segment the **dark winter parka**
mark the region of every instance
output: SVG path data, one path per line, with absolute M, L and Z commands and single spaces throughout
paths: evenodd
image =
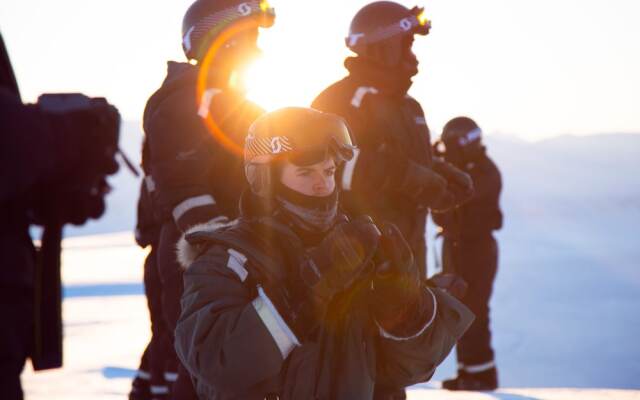
M 188 268 L 184 275 L 185 288 L 182 303 L 182 314 L 177 327 L 175 344 L 177 353 L 195 381 L 200 398 L 222 400 L 238 399 L 247 400 L 271 398 L 308 400 L 313 399 L 333 400 L 372 399 L 375 381 L 402 387 L 428 380 L 473 319 L 468 309 L 445 292 L 432 288 L 437 305 L 432 318 L 422 331 L 409 338 L 395 338 L 379 329 L 370 309 L 371 278 L 364 277 L 348 291 L 334 298 L 314 334 L 298 346 L 292 342 L 286 322 L 261 289 L 263 281 L 280 281 L 282 285 L 291 285 L 287 271 L 292 269 L 290 247 L 296 240 L 295 235 L 275 216 L 250 216 L 243 210 L 243 215 L 232 227 L 196 226 L 179 245 L 181 260 Z
M 410 245 L 421 265 L 422 270 L 426 270 L 426 251 L 424 237 L 427 209 L 423 204 L 417 204 L 410 195 L 398 190 L 409 161 L 428 167 L 432 164 L 430 134 L 422 108 L 416 100 L 406 93 L 412 82 L 407 78 L 399 78 L 393 74 L 370 65 L 360 58 L 348 58 L 345 63 L 350 75 L 326 88 L 312 103 L 313 108 L 340 115 L 347 121 L 359 150 L 355 156 L 340 173 L 338 181 L 344 194 L 344 205 L 349 214 L 364 214 L 372 216 L 376 221 L 390 221 L 397 225 Z
M 199 67 L 186 63 L 169 62 L 167 76 L 162 86 L 148 101 L 144 115 L 144 126 L 148 156 L 143 169 L 150 172 L 156 191 L 157 204 L 164 218 L 173 220 L 182 231 L 193 225 L 206 222 L 220 215 L 235 219 L 238 215 L 237 204 L 245 184 L 242 154 L 241 150 L 249 126 L 264 111 L 246 99 L 243 94 L 228 87 L 224 78 L 215 71 L 210 72 L 207 88 L 198 100 L 196 89 Z M 233 147 L 224 146 L 221 140 L 207 128 L 206 119 L 214 122 Z
M 484 149 L 480 154 L 461 168 L 472 177 L 475 189 L 475 193 L 471 200 L 454 210 L 443 213 L 434 213 L 433 218 L 435 222 L 443 228 L 443 235 L 452 240 L 460 240 L 473 241 L 490 236 L 494 230 L 498 230 L 502 227 L 503 217 L 499 204 L 499 199 L 502 188 L 502 179 L 499 170 L 495 164 L 486 154 Z

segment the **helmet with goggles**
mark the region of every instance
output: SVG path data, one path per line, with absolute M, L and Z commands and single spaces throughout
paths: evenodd
M 349 30 L 349 34 L 345 40 L 347 47 L 360 56 L 371 58 L 384 65 L 392 67 L 401 62 L 403 49 L 414 35 L 428 35 L 432 23 L 427 19 L 423 8 L 415 7 L 410 9 L 400 4 L 389 1 L 380 1 L 369 4 L 361 9 L 353 18 Z
M 446 160 L 458 165 L 462 165 L 473 160 L 484 151 L 484 147 L 482 141 L 482 131 L 475 121 L 467 117 L 462 116 L 454 118 L 445 124 L 440 140 L 440 142 L 444 145 L 444 149 L 440 149 Z
M 226 29 L 237 22 L 246 21 L 254 28 L 260 27 L 267 28 L 272 26 L 275 20 L 275 11 L 269 4 L 267 0 L 253 0 L 249 1 L 229 0 L 196 0 L 187 11 L 183 19 L 182 32 L 182 47 L 188 59 L 201 61 L 213 41 Z
M 338 163 L 350 160 L 353 156 L 355 147 L 353 144 L 349 130 L 344 120 L 339 116 L 309 108 L 289 107 L 264 114 L 251 125 L 245 141 L 244 152 L 245 175 L 253 192 L 264 197 L 270 196 L 272 182 L 272 167 L 275 161 L 283 159 L 300 166 L 310 165 L 324 160 L 328 157 L 333 157 Z

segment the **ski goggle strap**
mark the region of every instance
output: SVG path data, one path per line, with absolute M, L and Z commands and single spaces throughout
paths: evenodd
M 347 47 L 353 50 L 361 46 L 376 43 L 398 35 L 403 35 L 409 33 L 421 35 L 427 35 L 431 27 L 431 21 L 425 16 L 424 8 L 415 6 L 410 10 L 410 14 L 406 17 L 390 25 L 381 28 L 369 34 L 355 32 L 351 32 L 345 40 Z
M 218 12 L 208 15 L 200 20 L 190 28 L 183 38 L 183 46 L 186 51 L 190 52 L 194 43 L 198 43 L 199 39 L 207 35 L 214 36 L 236 20 L 243 18 L 251 17 L 256 18 L 258 27 L 267 28 L 273 26 L 275 19 L 275 10 L 270 5 L 267 0 L 252 0 L 230 7 Z

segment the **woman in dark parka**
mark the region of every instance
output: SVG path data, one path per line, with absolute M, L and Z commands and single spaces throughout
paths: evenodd
M 351 220 L 339 212 L 339 197 L 334 176 L 336 168 L 354 153 L 347 125 L 338 116 L 304 108 L 286 108 L 262 115 L 251 127 L 244 148 L 246 175 L 251 188 L 241 197 L 241 218 L 226 226 L 204 225 L 194 227 L 179 244 L 179 257 L 185 267 L 182 312 L 176 331 L 176 351 L 194 380 L 199 396 L 204 399 L 372 399 L 374 382 L 382 382 L 394 386 L 407 386 L 428 380 L 474 318 L 467 308 L 443 290 L 425 285 L 408 246 L 395 225 L 387 224 L 377 227 L 367 216 Z

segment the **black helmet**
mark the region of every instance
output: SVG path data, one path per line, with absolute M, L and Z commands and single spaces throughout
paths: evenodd
M 224 29 L 241 20 L 255 21 L 255 28 L 262 27 L 267 28 L 273 25 L 275 18 L 275 11 L 270 6 L 267 0 L 253 0 L 249 1 L 233 0 L 196 0 L 187 11 L 183 19 L 182 32 L 182 44 L 184 52 L 188 59 L 201 60 L 211 44 Z
M 476 123 L 470 118 L 462 116 L 453 119 L 445 124 L 441 137 L 441 140 L 445 147 L 445 156 L 448 160 L 457 164 L 461 162 L 465 163 L 473 160 L 484 148 L 482 141 L 482 131 Z
M 398 65 L 402 58 L 402 53 L 407 38 L 412 39 L 414 34 L 427 35 L 431 27 L 431 22 L 426 18 L 423 8 L 414 7 L 410 9 L 400 4 L 389 1 L 380 1 L 366 5 L 353 18 L 350 27 L 348 36 L 345 40 L 347 47 L 357 54 L 375 60 L 383 65 L 391 67 Z
M 334 155 L 339 163 L 353 158 L 354 148 L 349 130 L 344 120 L 339 116 L 309 108 L 289 107 L 263 114 L 251 126 L 245 141 L 244 152 L 244 161 L 246 177 L 253 192 L 266 198 L 272 190 L 271 168 L 273 161 L 286 157 L 291 162 L 298 165 L 309 165 L 324 160 L 328 154 Z

